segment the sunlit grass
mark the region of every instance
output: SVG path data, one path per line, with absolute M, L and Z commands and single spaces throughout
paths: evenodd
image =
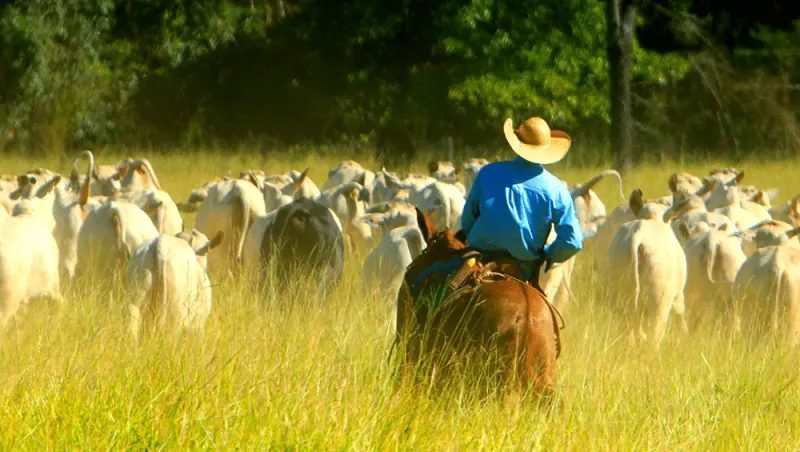
M 591 269 L 591 246 L 578 263 L 573 285 L 575 297 L 565 314 L 564 349 L 558 364 L 555 402 L 548 408 L 531 395 L 508 391 L 495 396 L 471 390 L 472 381 L 455 381 L 439 387 L 398 383 L 389 360 L 394 302 L 376 298 L 360 284 L 361 257 L 349 256 L 344 281 L 327 300 L 310 299 L 302 283 L 290 294 L 271 287 L 255 291 L 251 282 L 227 277 L 214 282 L 214 308 L 203 336 L 159 334 L 136 343 L 127 335 L 124 296 L 85 287 L 68 287 L 64 306 L 38 303 L 22 308 L 15 326 L 0 337 L 0 440 L 5 449 L 188 448 L 233 448 L 237 446 L 313 449 L 491 449 L 664 450 L 795 449 L 800 441 L 800 353 L 768 341 L 753 342 L 736 339 L 722 326 L 708 325 L 685 336 L 672 327 L 660 352 L 628 343 L 618 315 L 609 310 L 603 272 Z M 274 173 L 311 166 L 311 175 L 321 186 L 329 169 L 342 159 L 310 154 L 297 159 L 256 157 L 247 154 L 180 156 L 157 154 L 150 157 L 165 188 L 179 201 L 211 177 L 258 167 Z M 797 193 L 798 161 L 745 164 L 748 184 L 780 188 L 782 201 Z M 671 166 L 646 166 L 625 177 L 626 194 L 640 186 L 649 198 L 664 195 Z M 22 158 L 6 158 L 1 172 L 14 173 L 36 165 L 67 172 L 68 162 L 33 161 Z M 599 170 L 553 166 L 552 171 L 569 182 L 585 181 Z M 612 208 L 619 201 L 612 183 L 603 182 L 598 191 Z M 700 175 L 717 164 L 682 168 Z M 99 156 L 101 163 L 115 162 L 118 156 Z M 414 166 L 423 171 L 424 161 Z

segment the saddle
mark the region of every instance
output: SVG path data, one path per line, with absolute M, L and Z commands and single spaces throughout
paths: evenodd
M 487 259 L 485 255 L 477 250 L 469 248 L 454 250 L 452 254 L 434 262 L 426 269 L 414 268 L 414 262 L 408 269 L 410 273 L 416 273 L 416 281 L 406 280 L 407 286 L 413 299 L 418 299 L 429 286 L 439 282 L 442 289 L 438 291 L 438 302 L 430 308 L 434 308 L 443 304 L 449 299 L 476 290 L 483 284 L 490 281 L 499 281 L 511 278 L 527 284 L 536 290 L 542 297 L 549 310 L 553 320 L 556 343 L 557 357 L 560 356 L 561 348 L 560 332 L 565 326 L 563 318 L 558 310 L 550 302 L 539 284 L 539 276 L 541 267 L 545 264 L 545 260 L 534 262 L 531 269 L 534 276 L 531 280 L 526 280 L 521 263 L 509 255 L 496 255 Z

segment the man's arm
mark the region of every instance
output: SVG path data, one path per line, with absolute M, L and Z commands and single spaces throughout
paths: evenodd
M 581 250 L 583 237 L 582 235 L 572 199 L 568 192 L 565 189 L 560 195 L 559 200 L 555 203 L 553 222 L 556 238 L 551 244 L 545 246 L 544 250 L 550 265 L 564 262 Z

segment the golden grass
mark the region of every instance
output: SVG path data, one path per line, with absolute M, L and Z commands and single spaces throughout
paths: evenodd
M 800 439 L 799 353 L 767 341 L 753 342 L 733 338 L 723 327 L 707 326 L 684 337 L 672 327 L 661 351 L 628 344 L 618 317 L 607 307 L 602 275 L 591 269 L 590 248 L 580 258 L 573 285 L 575 298 L 565 314 L 564 351 L 558 363 L 556 403 L 544 408 L 530 395 L 511 392 L 489 397 L 470 390 L 470 380 L 432 387 L 398 384 L 387 361 L 394 303 L 370 296 L 361 285 L 359 256 L 348 257 L 345 281 L 328 300 L 308 300 L 302 292 L 258 294 L 246 282 L 227 279 L 215 282 L 214 309 L 203 336 L 158 335 L 135 344 L 127 334 L 123 299 L 90 288 L 68 287 L 64 306 L 36 303 L 21 309 L 16 325 L 0 338 L 0 443 L 6 449 L 238 448 L 458 450 L 484 449 L 663 450 L 796 449 Z M 239 155 L 175 156 L 151 155 L 163 185 L 179 201 L 208 178 L 245 168 L 263 168 L 271 172 L 311 166 L 311 176 L 320 184 L 339 159 L 309 154 L 296 160 Z M 782 200 L 797 192 L 798 161 L 743 164 L 749 183 L 782 189 Z M 669 167 L 645 166 L 625 178 L 626 195 L 637 186 L 653 197 L 665 194 Z M 9 158 L 2 172 L 16 172 L 34 166 L 45 166 L 66 172 L 68 163 Z M 552 171 L 570 182 L 584 181 L 599 170 L 553 166 Z M 604 182 L 598 190 L 611 207 L 618 202 L 612 183 Z M 684 168 L 703 175 L 711 165 Z M 99 158 L 110 163 L 120 155 Z

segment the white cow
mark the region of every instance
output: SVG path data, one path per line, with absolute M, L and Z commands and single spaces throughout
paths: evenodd
M 373 185 L 376 176 L 374 172 L 365 169 L 358 162 L 351 160 L 347 160 L 342 162 L 335 168 L 329 172 L 328 177 L 321 191 L 327 191 L 350 182 L 357 182 L 369 190 Z
M 371 229 L 360 220 L 366 214 L 366 202 L 370 196 L 368 190 L 357 182 L 350 182 L 330 189 L 323 193 L 319 200 L 333 211 L 344 228 L 346 245 L 349 251 L 357 247 L 368 247 L 372 239 Z
M 717 212 L 708 212 L 705 203 L 701 197 L 693 193 L 682 191 L 676 191 L 673 196 L 673 203 L 663 215 L 663 220 L 670 223 L 673 231 L 680 240 L 684 239 L 685 235 L 681 233 L 680 229 L 681 225 L 685 225 L 689 231 L 702 222 L 712 228 L 722 228 L 723 226 L 732 233 L 737 230 L 735 225 L 727 216 Z
M 178 329 L 195 331 L 202 330 L 210 314 L 212 299 L 212 288 L 207 273 L 206 254 L 222 241 L 223 233 L 218 233 L 211 241 L 203 234 L 195 230 L 175 236 L 163 234 L 144 244 L 132 255 L 128 263 L 127 286 L 131 299 L 129 307 L 130 317 L 130 329 L 134 337 L 138 337 L 142 328 L 149 329 L 155 326 L 166 327 L 169 322 Z
M 709 315 L 723 313 L 725 306 L 719 303 L 727 304 L 732 295 L 733 286 L 736 275 L 746 258 L 740 239 L 732 235 L 727 224 L 717 227 L 712 227 L 705 223 L 699 222 L 690 227 L 685 223 L 680 223 L 679 234 L 685 242 L 684 250 L 687 263 L 686 303 L 691 317 L 699 322 Z
M 571 194 L 575 207 L 576 212 L 584 239 L 593 237 L 597 232 L 598 228 L 605 222 L 607 213 L 605 205 L 592 188 L 605 177 L 613 177 L 617 179 L 620 198 L 624 200 L 625 196 L 623 192 L 621 176 L 617 171 L 611 170 L 606 170 L 591 179 L 585 183 L 571 188 Z
M 430 176 L 439 181 L 444 183 L 451 184 L 457 188 L 462 193 L 462 197 L 466 195 L 466 190 L 465 185 L 458 181 L 458 169 L 451 161 L 431 161 L 428 166 Z
M 85 212 L 85 218 L 78 234 L 76 275 L 103 277 L 112 275 L 119 269 L 123 268 L 129 257 L 143 244 L 153 239 L 159 235 L 149 216 L 136 205 L 126 201 L 105 200 L 93 208 L 88 208 L 88 198 L 81 195 L 81 207 Z
M 58 267 L 58 248 L 51 232 L 30 209 L 26 209 L 26 202 L 15 205 L 15 216 L 0 219 L 0 274 L 0 328 L 6 328 L 22 304 L 36 298 L 44 297 L 61 301 Z
M 55 199 L 52 208 L 52 213 L 56 224 L 53 233 L 59 249 L 59 268 L 62 281 L 74 278 L 78 257 L 78 238 L 79 232 L 88 213 L 105 202 L 107 198 L 103 196 L 90 197 L 92 179 L 91 175 L 95 172 L 94 157 L 90 151 L 83 151 L 75 157 L 69 183 L 65 185 L 59 185 L 54 189 Z M 84 156 L 88 161 L 88 169 L 85 177 L 79 177 L 77 166 L 78 160 Z
M 230 263 L 241 258 L 247 232 L 251 225 L 257 218 L 266 214 L 265 205 L 263 195 L 255 185 L 248 181 L 237 179 L 230 179 L 210 186 L 207 190 L 208 195 L 197 211 L 196 229 L 207 235 L 211 235 L 221 230 L 227 239 L 221 245 L 210 251 L 208 257 L 211 274 L 222 271 Z
M 92 169 L 91 177 L 90 194 L 98 196 L 112 196 L 124 188 L 129 190 L 144 189 L 153 189 L 162 190 L 153 167 L 147 159 L 135 159 L 127 158 L 115 165 L 99 165 Z M 87 150 L 81 152 L 78 157 L 92 153 Z M 77 175 L 77 169 L 73 160 L 73 175 Z M 84 180 L 76 180 L 72 182 L 82 185 Z
M 381 204 L 370 209 L 370 213 L 361 218 L 365 223 L 382 231 L 383 235 L 377 245 L 369 254 L 365 260 L 363 267 L 363 278 L 366 285 L 372 288 L 377 287 L 379 291 L 390 299 L 395 299 L 402 284 L 406 268 L 427 246 L 417 223 L 417 209 L 408 203 L 393 202 Z
M 800 195 L 797 195 L 792 199 L 781 205 L 771 208 L 769 211 L 773 218 L 796 226 L 800 226 Z
M 28 207 L 37 218 L 51 231 L 55 230 L 56 223 L 53 214 L 53 207 L 55 200 L 55 195 L 54 190 L 62 183 L 62 177 L 59 175 L 50 171 L 41 169 L 34 169 L 18 177 L 18 187 L 10 196 L 11 200 L 18 201 L 24 200 Z
M 621 226 L 615 235 L 609 250 L 608 269 L 612 276 L 612 286 L 620 289 L 624 300 L 631 300 L 633 306 L 621 305 L 629 320 L 629 326 L 632 330 L 638 327 L 639 335 L 643 340 L 647 338 L 644 323 L 652 323 L 652 339 L 657 347 L 663 339 L 671 311 L 680 316 L 682 327 L 686 330 L 684 296 L 684 289 L 687 277 L 686 260 L 683 250 L 669 227 L 663 220 L 663 207 L 656 203 L 644 203 L 641 190 L 635 190 L 630 200 L 630 208 L 637 219 Z
M 148 214 L 159 232 L 163 234 L 174 235 L 184 230 L 183 220 L 180 214 L 178 207 L 169 194 L 165 191 L 153 188 L 143 188 L 131 190 L 126 188 L 117 195 L 117 199 L 122 199 L 134 203 L 146 213 Z
M 410 192 L 408 201 L 418 207 L 427 214 L 434 226 L 439 230 L 450 228 L 454 230 L 460 229 L 462 215 L 465 203 L 464 195 L 455 185 L 436 181 L 421 188 L 416 189 Z
M 482 158 L 471 158 L 464 163 L 463 166 L 465 172 L 464 175 L 464 184 L 466 193 L 469 193 L 474 183 L 476 177 L 481 168 L 489 163 L 488 159 Z
M 742 265 L 736 277 L 734 288 L 734 305 L 737 315 L 737 327 L 741 321 L 741 330 L 757 335 L 764 331 L 765 327 L 776 331 L 785 325 L 788 342 L 792 345 L 800 345 L 800 249 L 793 237 L 800 234 L 800 228 L 795 228 L 778 237 L 766 234 L 757 241 L 758 248 Z M 762 240 L 770 236 L 772 240 Z
M 672 194 L 681 193 L 699 194 L 704 188 L 704 182 L 698 177 L 686 172 L 678 172 L 672 174 L 668 180 L 668 186 Z

